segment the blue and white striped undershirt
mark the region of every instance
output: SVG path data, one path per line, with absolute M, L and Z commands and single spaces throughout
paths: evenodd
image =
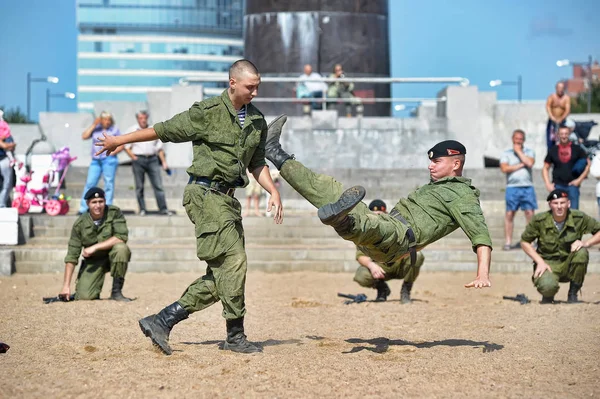
M 241 127 L 244 127 L 245 118 L 246 114 L 246 105 L 244 105 L 241 109 L 237 111 L 237 114 Z

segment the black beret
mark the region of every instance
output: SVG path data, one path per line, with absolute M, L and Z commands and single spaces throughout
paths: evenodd
M 547 201 L 551 201 L 555 199 L 564 198 L 568 198 L 568 194 L 565 190 L 559 189 L 555 189 L 548 195 L 547 200 Z
M 87 191 L 84 197 L 85 200 L 87 201 L 91 199 L 98 198 L 105 198 L 105 192 L 101 188 L 95 187 L 93 187 Z
M 379 211 L 386 212 L 387 207 L 385 202 L 379 199 L 374 199 L 368 206 L 369 210 L 374 211 Z
M 441 142 L 437 144 L 428 151 L 428 155 L 429 159 L 435 159 L 435 158 L 466 154 L 466 148 L 460 142 L 453 140 L 447 140 Z

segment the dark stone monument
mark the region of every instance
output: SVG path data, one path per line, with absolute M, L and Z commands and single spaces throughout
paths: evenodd
M 255 63 L 263 76 L 274 76 L 297 77 L 301 75 L 305 64 L 311 64 L 314 72 L 318 72 L 324 77 L 329 77 L 335 64 L 342 64 L 346 77 L 390 77 L 388 26 L 388 0 L 247 0 L 244 21 L 245 57 Z M 369 97 L 390 97 L 390 87 L 386 84 L 374 84 L 356 83 L 354 92 L 363 98 L 364 116 L 390 116 L 390 103 L 369 103 Z M 259 97 L 282 97 L 295 98 L 295 83 L 262 83 L 259 92 Z M 277 114 L 302 115 L 302 103 L 256 103 L 265 114 Z M 337 104 L 333 104 L 331 108 L 336 109 Z M 341 110 L 343 115 L 343 105 L 339 104 Z

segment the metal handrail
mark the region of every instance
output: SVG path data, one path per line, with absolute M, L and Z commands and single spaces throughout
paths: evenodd
M 296 77 L 261 76 L 261 83 L 268 83 L 272 82 L 289 83 L 317 82 L 332 83 L 336 82 L 343 83 L 372 83 L 379 84 L 402 83 L 457 83 L 463 86 L 468 86 L 470 83 L 467 78 L 459 77 L 429 77 L 405 78 L 371 77 L 356 77 L 332 78 L 326 77 L 314 79 L 307 79 Z M 228 74 L 204 76 L 194 76 L 179 78 L 179 85 L 186 85 L 192 82 L 223 82 L 228 81 Z
M 258 96 L 251 101 L 256 102 L 310 102 L 321 103 L 325 102 L 330 103 L 344 101 L 344 100 L 348 101 L 349 99 L 340 98 L 336 97 L 332 98 L 331 97 L 325 98 L 307 98 L 309 97 L 302 98 L 264 97 Z M 446 96 L 435 98 L 377 98 L 379 97 L 371 98 L 356 97 L 356 99 L 364 103 L 375 103 L 398 102 L 409 103 L 411 102 L 418 103 L 430 101 L 435 102 L 443 102 L 447 101 Z

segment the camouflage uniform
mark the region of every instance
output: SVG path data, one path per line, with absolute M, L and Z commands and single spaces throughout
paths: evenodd
M 84 300 L 98 299 L 102 290 L 105 274 L 110 271 L 112 278 L 124 278 L 131 255 L 129 248 L 126 244 L 128 237 L 128 230 L 124 216 L 119 208 L 111 205 L 106 205 L 103 218 L 97 226 L 92 219 L 88 211 L 77 218 L 72 228 L 65 263 L 77 264 L 81 253 L 82 249 L 107 240 L 113 236 L 123 241 L 113 246 L 110 250 L 96 251 L 92 257 L 84 259 L 77 276 L 75 299 Z
M 551 268 L 552 272 L 545 272 L 538 278 L 532 278 L 534 284 L 538 291 L 545 297 L 552 298 L 559 291 L 559 282 L 573 282 L 580 287 L 583 283 L 589 261 L 589 253 L 585 247 L 575 252 L 570 251 L 571 244 L 577 240 L 581 240 L 582 236 L 589 233 L 596 234 L 600 229 L 600 222 L 580 211 L 569 209 L 563 228 L 559 232 L 555 224 L 551 211 L 536 214 L 526 228 L 522 235 L 521 240 L 530 243 L 538 239 L 537 252 Z M 534 262 L 534 271 L 537 266 Z
M 418 252 L 414 268 L 410 266 L 410 257 L 403 258 L 389 266 L 385 264 L 379 263 L 377 264 L 386 272 L 383 281 L 388 281 L 394 279 L 402 279 L 407 283 L 414 283 L 418 276 L 420 271 L 420 268 L 423 264 L 425 259 L 422 253 Z M 353 280 L 363 287 L 370 288 L 375 287 L 377 281 L 372 275 L 370 271 L 367 267 L 361 266 L 356 270 L 356 272 Z M 357 249 L 356 257 L 357 261 L 360 256 L 367 256 L 361 251 Z
M 246 169 L 253 171 L 265 165 L 265 144 L 267 132 L 267 125 L 261 112 L 251 104 L 247 105 L 244 127 L 240 126 L 239 118 L 226 90 L 221 95 L 196 103 L 188 110 L 176 115 L 170 120 L 155 124 L 154 129 L 162 142 L 193 142 L 193 162 L 186 172 L 193 178 L 199 177 L 223 184 L 228 187 L 245 187 L 248 183 Z M 184 190 L 183 204 L 190 220 L 194 223 L 198 258 L 208 263 L 206 274 L 192 283 L 177 302 L 189 313 L 199 311 L 219 301 L 223 303 L 223 317 L 228 320 L 241 319 L 245 314 L 244 292 L 247 266 L 240 204 L 236 198 L 198 184 L 188 184 Z
M 415 234 L 417 251 L 438 240 L 460 227 L 466 233 L 472 244 L 473 252 L 479 245 L 493 247 L 479 201 L 479 191 L 471 185 L 471 180 L 463 177 L 447 177 L 423 186 L 409 194 L 408 198 L 402 199 L 393 208 L 405 218 Z M 354 220 L 350 229 L 337 232 L 341 237 L 355 243 L 359 250 L 376 262 L 391 265 L 409 256 L 409 240 L 407 236 L 407 226 L 390 214 L 376 214 L 370 211 L 365 203 L 361 202 L 349 214 Z M 317 208 L 338 200 L 343 191 L 342 185 L 331 177 L 315 173 L 294 159 L 287 159 L 280 168 L 281 175 L 295 190 Z

